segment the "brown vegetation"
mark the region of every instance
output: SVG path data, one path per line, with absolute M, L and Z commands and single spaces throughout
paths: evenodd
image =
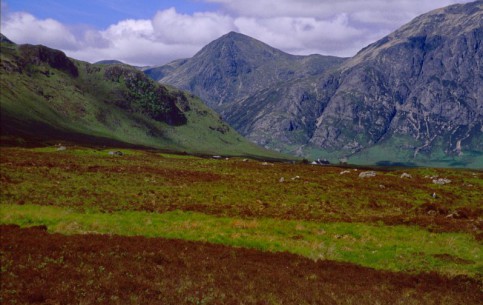
M 225 246 L 155 238 L 110 236 L 102 235 L 80 235 L 68 236 L 47 233 L 44 226 L 26 229 L 6 225 L 0 226 L 1 288 L 1 304 L 240 304 L 481 304 L 483 297 L 481 281 L 464 277 L 450 279 L 436 274 L 412 275 L 380 271 L 348 264 L 325 261 L 314 261 L 286 253 L 265 253 L 254 250 L 231 248 Z

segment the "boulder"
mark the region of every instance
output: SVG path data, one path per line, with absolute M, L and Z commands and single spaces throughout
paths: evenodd
M 359 174 L 359 178 L 363 178 L 374 177 L 376 176 L 376 172 L 374 171 L 364 171 L 366 172 L 362 172 Z
M 446 178 L 437 178 L 439 179 L 434 179 L 432 180 L 433 184 L 443 185 L 451 183 L 451 180 Z

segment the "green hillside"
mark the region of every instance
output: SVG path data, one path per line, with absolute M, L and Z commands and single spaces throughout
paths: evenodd
M 202 103 L 198 98 L 178 90 L 157 84 L 135 68 L 125 65 L 95 65 L 67 58 L 64 53 L 42 46 L 16 45 L 6 40 L 1 43 L 0 83 L 1 87 L 1 129 L 2 143 L 22 143 L 51 144 L 60 142 L 88 144 L 106 146 L 136 146 L 199 154 L 242 155 L 270 158 L 279 158 L 282 156 L 262 149 L 248 142 L 224 122 L 221 118 Z

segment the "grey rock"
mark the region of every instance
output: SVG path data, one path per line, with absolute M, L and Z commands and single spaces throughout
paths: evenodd
M 446 178 L 441 178 L 437 179 L 434 179 L 432 180 L 433 184 L 443 185 L 451 183 L 451 180 Z
M 374 177 L 376 176 L 376 172 L 374 171 L 364 171 L 366 172 L 362 172 L 359 174 L 359 178 L 365 178 Z

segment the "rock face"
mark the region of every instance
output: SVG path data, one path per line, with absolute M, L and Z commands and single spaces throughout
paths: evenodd
M 411 163 L 442 166 L 483 166 L 483 47 L 483 1 L 455 5 L 433 11 L 418 17 L 398 30 L 362 50 L 351 59 L 316 56 L 291 56 L 243 35 L 230 33 L 208 45 L 192 58 L 173 68 L 160 81 L 188 90 L 204 99 L 209 106 L 217 111 L 236 129 L 252 141 L 270 148 L 308 157 L 324 157 L 333 162 L 340 158 L 349 157 L 349 162 L 389 164 L 398 165 Z
M 338 86 L 328 103 L 317 119 L 316 129 L 309 142 L 316 146 L 328 149 L 342 149 L 350 154 L 394 138 L 406 139 L 403 149 L 409 150 L 415 158 L 420 153 L 433 153 L 437 147 L 447 155 L 460 155 L 466 150 L 483 150 L 481 139 L 483 107 L 483 72 L 481 68 L 483 61 L 483 5 L 481 1 L 464 5 L 457 5 L 434 11 L 419 17 L 395 32 L 362 50 L 353 58 L 343 64 L 337 79 Z

